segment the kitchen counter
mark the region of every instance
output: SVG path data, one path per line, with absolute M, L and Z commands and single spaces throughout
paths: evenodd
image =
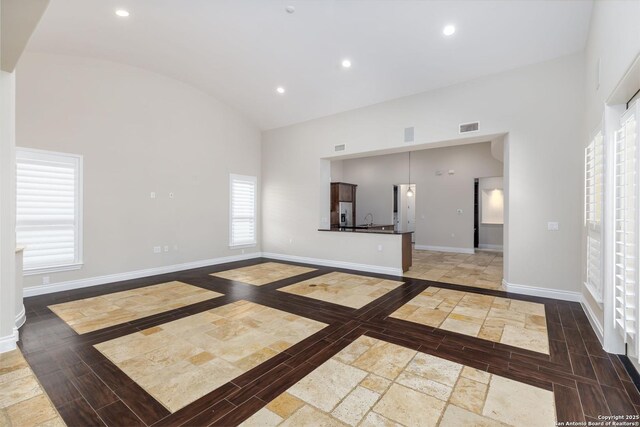
M 402 232 L 396 231 L 392 225 L 387 226 L 375 226 L 364 228 L 366 227 L 334 227 L 327 229 L 318 229 L 318 231 L 342 232 L 355 233 L 384 234 L 396 234 L 401 235 L 414 233 L 412 232 Z
M 403 272 L 408 271 L 412 264 L 412 251 L 411 234 L 414 232 L 406 232 L 396 231 L 391 225 L 389 229 L 383 229 L 388 226 L 380 226 L 372 225 L 374 226 L 360 227 L 334 227 L 327 229 L 317 229 L 319 231 L 345 233 L 368 234 L 374 234 L 397 235 L 402 236 L 402 266 Z

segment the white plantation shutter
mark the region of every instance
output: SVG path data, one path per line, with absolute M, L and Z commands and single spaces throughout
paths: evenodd
M 255 177 L 230 174 L 230 246 L 256 245 L 256 187 L 257 181 Z
M 603 258 L 602 225 L 603 209 L 604 149 L 604 139 L 600 130 L 585 149 L 585 226 L 587 230 L 587 257 L 586 286 L 598 302 L 603 302 Z
M 23 267 L 25 272 L 39 272 L 46 269 L 53 271 L 67 267 L 77 267 L 81 262 L 81 228 L 81 156 L 18 148 L 16 152 L 16 240 L 19 245 L 25 246 Z
M 615 312 L 615 318 L 614 327 L 619 330 L 628 345 L 630 354 L 639 354 L 638 349 L 638 270 L 638 207 L 639 176 L 638 171 L 639 139 L 637 127 L 640 104 L 636 103 L 623 115 L 620 128 L 615 134 L 615 266 L 614 288 Z

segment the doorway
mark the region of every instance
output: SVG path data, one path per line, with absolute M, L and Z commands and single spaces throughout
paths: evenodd
M 415 234 L 416 218 L 415 213 L 417 192 L 416 194 L 416 184 L 395 184 L 393 187 L 393 219 L 395 230 L 402 232 L 412 232 L 412 243 L 415 243 Z
M 479 245 L 479 180 L 477 177 L 474 181 L 474 249 L 478 249 Z
M 504 202 L 503 177 L 499 176 L 492 177 L 482 177 L 474 179 L 474 249 L 477 250 L 503 251 L 504 227 Z

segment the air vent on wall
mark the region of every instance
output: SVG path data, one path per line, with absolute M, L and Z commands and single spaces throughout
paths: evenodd
M 414 127 L 408 127 L 404 129 L 404 142 L 413 142 L 414 140 Z
M 459 127 L 459 132 L 460 134 L 465 133 L 478 131 L 479 129 L 479 122 L 473 122 L 471 123 L 460 124 Z
M 334 151 L 338 152 L 336 151 L 344 151 L 346 147 L 345 148 L 345 144 L 341 144 L 339 145 L 335 145 L 334 150 Z

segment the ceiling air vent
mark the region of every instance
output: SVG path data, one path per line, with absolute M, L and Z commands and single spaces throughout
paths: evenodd
M 408 127 L 404 129 L 404 141 L 405 143 L 414 141 L 414 127 Z
M 469 123 L 461 124 L 459 126 L 459 132 L 460 134 L 478 131 L 479 129 L 479 122 L 471 122 L 473 123 Z
M 339 151 L 344 151 L 346 147 L 345 148 L 345 144 L 341 144 L 339 145 L 335 145 L 334 150 L 334 151 L 338 152 Z

